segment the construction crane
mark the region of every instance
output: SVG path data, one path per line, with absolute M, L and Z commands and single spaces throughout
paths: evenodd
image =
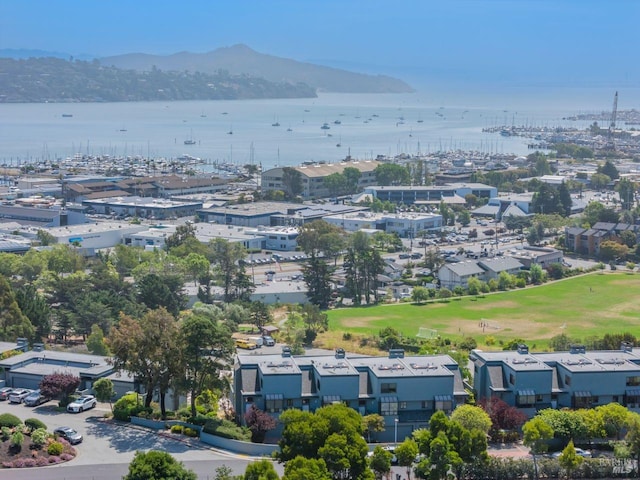
M 611 150 L 615 150 L 615 133 L 617 113 L 618 96 L 618 92 L 616 90 L 614 97 L 613 106 L 610 125 L 609 125 L 607 146 L 606 148 Z

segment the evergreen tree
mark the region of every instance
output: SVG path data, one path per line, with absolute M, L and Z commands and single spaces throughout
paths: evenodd
M 30 320 L 22 312 L 19 307 L 9 283 L 4 276 L 0 276 L 0 340 L 15 342 L 16 338 L 23 337 L 33 340 L 35 335 L 35 330 Z

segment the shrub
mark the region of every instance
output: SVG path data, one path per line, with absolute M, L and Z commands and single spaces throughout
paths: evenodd
M 49 464 L 49 459 L 46 457 L 41 457 L 43 456 L 36 458 L 36 465 L 39 466 L 45 466 Z
M 68 461 L 73 459 L 74 457 L 75 456 L 68 453 L 62 453 L 64 454 L 60 455 L 60 459 L 63 461 Z
M 22 423 L 20 419 L 16 416 L 12 414 L 8 413 L 3 413 L 5 414 L 0 414 L 0 427 L 7 427 L 12 428 L 16 427 Z
M 25 458 L 24 460 L 23 467 L 25 468 L 29 468 L 34 467 L 38 464 L 37 463 L 36 459 L 32 458 Z
M 9 439 L 11 435 L 12 431 L 9 427 L 4 426 L 2 427 L 1 428 L 1 436 L 3 441 L 5 441 Z
M 185 435 L 192 438 L 198 437 L 199 435 L 198 431 L 194 429 L 187 427 L 183 430 L 184 435 Z
M 21 431 L 17 431 L 12 434 L 10 439 L 11 447 L 18 450 L 22 447 L 22 444 L 24 440 L 24 436 Z
M 144 409 L 144 407 L 138 404 L 138 396 L 136 393 L 133 393 L 122 396 L 114 405 L 113 410 L 114 418 L 118 420 L 125 421 L 129 421 L 133 410 L 137 409 L 138 413 L 142 409 Z
M 181 425 L 173 425 L 170 430 L 172 432 L 170 433 L 175 433 L 182 434 L 183 432 L 183 426 Z
M 45 428 L 39 428 L 32 431 L 31 436 L 31 440 L 33 444 L 38 448 L 40 448 L 45 445 L 48 437 L 48 434 Z
M 46 431 L 47 427 L 46 424 L 38 419 L 34 418 L 29 418 L 24 421 L 25 426 L 26 426 L 32 431 L 39 429 L 45 429 Z
M 61 454 L 62 454 L 64 448 L 63 447 L 62 443 L 56 441 L 50 444 L 47 449 L 47 453 L 50 455 L 57 456 Z
M 61 460 L 59 456 L 57 456 L 53 455 L 49 457 L 49 463 L 52 464 L 56 464 L 61 462 Z
M 231 421 L 219 419 L 210 419 L 204 427 L 203 432 L 225 438 L 249 442 L 251 438 L 251 433 L 248 428 L 239 427 Z

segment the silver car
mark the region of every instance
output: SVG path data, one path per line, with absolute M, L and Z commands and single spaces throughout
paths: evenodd
M 12 403 L 22 403 L 26 397 L 30 395 L 33 391 L 29 389 L 22 389 L 18 388 L 20 389 L 15 389 L 10 393 L 9 398 L 9 402 Z

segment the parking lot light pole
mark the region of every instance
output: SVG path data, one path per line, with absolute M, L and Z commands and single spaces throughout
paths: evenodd
M 397 445 L 397 432 L 399 419 L 397 418 L 395 418 L 394 421 L 395 425 L 394 426 L 394 444 Z

